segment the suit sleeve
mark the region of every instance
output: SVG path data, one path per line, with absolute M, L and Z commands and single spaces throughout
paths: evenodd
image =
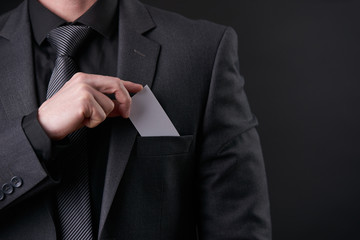
M 50 178 L 48 173 L 41 163 L 22 128 L 22 118 L 17 119 L 1 121 L 0 132 L 0 183 L 1 195 L 3 196 L 0 202 L 0 217 L 3 210 L 11 207 L 33 195 L 54 184 L 54 180 Z M 18 177 L 14 179 L 21 179 L 21 184 L 17 184 L 13 181 L 14 177 Z
M 239 72 L 237 52 L 237 35 L 232 29 L 226 29 L 219 44 L 216 57 L 214 63 L 208 98 L 203 122 L 202 133 L 198 179 L 198 202 L 199 206 L 198 221 L 198 232 L 200 240 L 241 240 L 245 239 L 260 240 L 271 240 L 271 223 L 265 170 L 259 138 L 256 130 L 257 120 L 251 112 L 248 103 L 244 90 L 244 81 Z

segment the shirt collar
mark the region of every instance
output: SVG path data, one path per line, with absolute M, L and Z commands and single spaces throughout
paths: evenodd
M 103 36 L 109 38 L 116 28 L 117 24 L 116 25 L 115 17 L 117 12 L 118 0 L 98 0 L 91 8 L 71 24 L 83 24 L 89 26 Z M 44 40 L 49 32 L 53 29 L 61 25 L 70 24 L 58 16 L 53 13 L 36 0 L 29 0 L 29 10 L 30 20 L 34 37 L 36 42 L 40 45 Z

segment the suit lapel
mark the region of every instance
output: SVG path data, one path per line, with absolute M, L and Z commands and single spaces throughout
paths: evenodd
M 0 69 L 2 70 L 2 74 L 0 77 L 0 99 L 8 119 L 15 119 L 28 114 L 37 108 L 37 104 L 33 70 L 33 62 L 30 25 L 28 18 L 27 1 L 25 1 L 19 6 L 17 10 L 12 13 L 8 18 L 0 31 L 0 53 L 2 57 L 0 61 Z
M 129 0 L 120 1 L 119 28 L 119 38 L 118 71 L 118 77 L 124 80 L 135 82 L 151 87 L 156 68 L 157 61 L 160 49 L 160 45 L 142 35 L 155 27 L 155 26 L 145 7 L 137 1 Z M 118 187 L 125 170 L 137 134 L 136 130 L 128 119 L 117 118 L 113 120 L 110 142 L 108 162 L 106 173 L 103 196 L 99 226 L 99 237 L 100 237 Z

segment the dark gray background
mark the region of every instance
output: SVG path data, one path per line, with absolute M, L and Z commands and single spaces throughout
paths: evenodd
M 321 240 L 360 239 L 360 179 L 359 175 L 360 165 L 360 116 L 359 112 L 360 94 L 360 56 L 360 1 L 340 0 L 269 1 L 264 0 L 144 0 L 144 2 L 166 9 L 174 11 L 195 19 L 201 18 L 232 26 L 239 34 L 239 54 L 242 73 L 247 81 L 246 88 L 251 105 L 260 122 L 259 131 L 261 135 L 269 183 L 269 187 L 272 209 L 274 240 Z M 13 0 L 0 2 L 0 13 L 18 4 L 21 0 Z

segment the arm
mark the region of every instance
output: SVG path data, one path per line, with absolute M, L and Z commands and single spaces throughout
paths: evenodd
M 233 30 L 227 28 L 220 42 L 214 64 L 208 99 L 204 117 L 201 152 L 201 158 L 198 169 L 199 205 L 198 225 L 199 237 L 203 240 L 238 239 L 236 240 L 248 239 L 267 240 L 271 239 L 271 228 L 266 178 L 259 139 L 255 127 L 257 123 L 256 119 L 251 113 L 243 87 L 245 83 L 239 73 L 237 53 L 237 37 Z
M 6 194 L 4 198 L 0 203 L 0 212 L 20 197 L 26 195 L 37 186 L 45 187 L 52 183 L 51 179 L 49 179 L 47 174 L 27 138 L 21 126 L 22 118 L 18 119 L 10 120 L 1 120 L 0 136 L 0 184 L 1 188 L 5 184 L 11 184 L 11 179 L 15 176 L 20 177 L 23 182 L 22 186 L 17 188 L 13 187 L 13 190 L 11 194 Z
M 34 139 L 31 139 L 30 131 L 43 131 L 52 140 L 60 140 L 66 137 L 70 133 L 79 128 L 85 126 L 92 128 L 104 121 L 107 116 L 117 116 L 128 117 L 130 111 L 131 99 L 128 91 L 133 92 L 137 92 L 143 89 L 141 85 L 106 76 L 78 73 L 71 79 L 51 98 L 42 104 L 38 110 L 37 116 L 38 120 L 34 121 L 34 113 L 24 118 L 25 122 L 21 119 L 11 120 L 6 119 L 5 114 L 0 117 L 1 129 L 0 142 L 0 187 L 4 184 L 10 183 L 11 179 L 15 176 L 19 177 L 23 180 L 23 184 L 20 188 L 15 188 L 0 201 L 0 212 L 7 207 L 41 191 L 50 184 L 55 184 L 46 170 L 42 165 L 46 159 L 42 159 L 42 154 L 38 152 L 39 148 L 34 146 Z M 115 94 L 116 100 L 112 100 L 103 93 Z M 48 156 L 51 160 L 56 157 L 52 152 L 52 156 Z

